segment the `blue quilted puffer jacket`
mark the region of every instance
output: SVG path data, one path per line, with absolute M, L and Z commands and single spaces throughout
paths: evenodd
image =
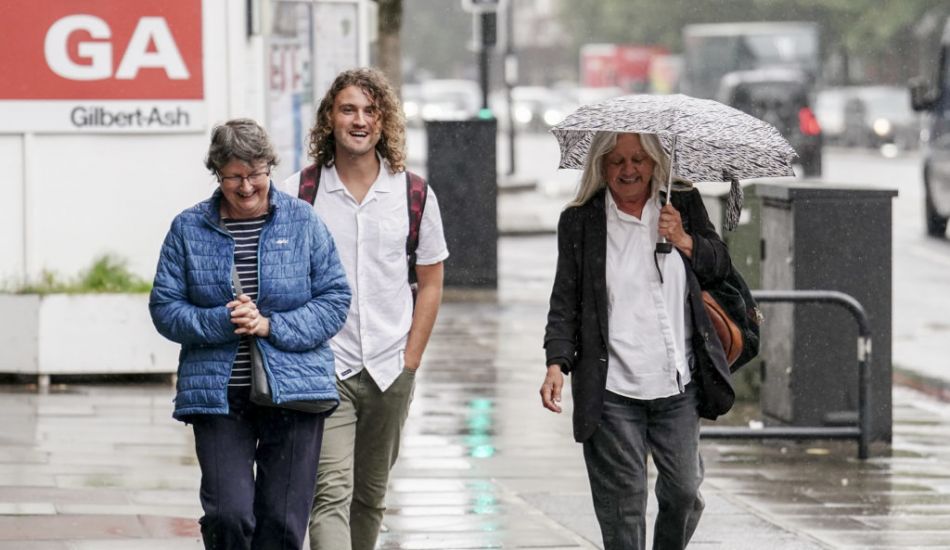
M 260 236 L 258 310 L 271 321 L 269 338 L 257 338 L 275 402 L 298 400 L 329 400 L 338 403 L 333 355 L 327 342 L 343 327 L 352 296 L 331 235 L 309 205 L 274 188 L 271 183 L 269 194 L 270 211 Z M 153 323 L 164 337 L 181 344 L 174 416 L 179 419 L 192 414 L 228 414 L 227 388 L 239 341 L 225 304 L 234 299 L 231 274 L 235 242 L 219 224 L 220 190 L 210 198 L 176 215 L 163 244 L 149 304 Z

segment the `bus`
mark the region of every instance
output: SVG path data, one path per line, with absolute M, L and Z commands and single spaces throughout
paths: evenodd
M 812 87 L 819 74 L 819 28 L 815 22 L 754 22 L 749 23 L 696 24 L 684 27 L 683 35 L 684 51 L 684 67 L 680 88 L 683 93 L 699 98 L 712 99 L 716 97 L 723 77 L 732 72 L 768 68 L 786 68 L 800 70 L 806 74 Z

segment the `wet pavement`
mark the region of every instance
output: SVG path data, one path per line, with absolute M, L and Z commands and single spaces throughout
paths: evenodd
M 571 438 L 569 397 L 562 416 L 541 409 L 537 392 L 543 372 L 542 336 L 554 259 L 554 236 L 505 237 L 499 242 L 500 280 L 496 302 L 446 302 L 421 371 L 400 458 L 394 473 L 380 549 L 463 549 L 506 548 L 585 549 L 601 547 L 580 449 Z M 171 419 L 173 389 L 165 385 L 53 385 L 49 394 L 37 395 L 27 386 L 0 387 L 0 550 L 139 550 L 200 548 L 198 489 L 199 477 L 190 429 Z M 795 550 L 829 548 L 950 548 L 950 406 L 907 388 L 894 389 L 894 439 L 892 448 L 875 448 L 874 459 L 858 461 L 853 443 L 705 441 L 703 446 L 707 475 L 703 490 L 708 505 L 690 548 Z

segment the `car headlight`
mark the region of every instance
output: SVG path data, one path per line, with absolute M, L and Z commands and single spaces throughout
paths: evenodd
M 533 117 L 533 114 L 530 108 L 523 106 L 517 106 L 514 111 L 514 119 L 520 124 L 526 124 L 530 123 Z
M 440 120 L 445 118 L 446 114 L 446 110 L 442 106 L 435 104 L 427 104 L 422 107 L 421 113 L 424 120 Z
M 873 122 L 872 127 L 874 133 L 881 137 L 889 135 L 892 129 L 892 125 L 890 121 L 884 118 L 878 118 Z
M 553 126 L 562 121 L 564 114 L 560 111 L 556 109 L 549 109 L 544 112 L 543 118 L 545 123 L 549 126 Z

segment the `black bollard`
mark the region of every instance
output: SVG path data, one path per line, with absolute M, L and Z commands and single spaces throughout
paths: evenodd
M 475 119 L 454 121 L 426 121 L 427 143 L 427 180 L 437 194 L 450 256 L 445 265 L 445 286 L 477 289 L 496 290 L 498 278 L 497 245 L 498 236 L 497 213 L 496 121 Z

